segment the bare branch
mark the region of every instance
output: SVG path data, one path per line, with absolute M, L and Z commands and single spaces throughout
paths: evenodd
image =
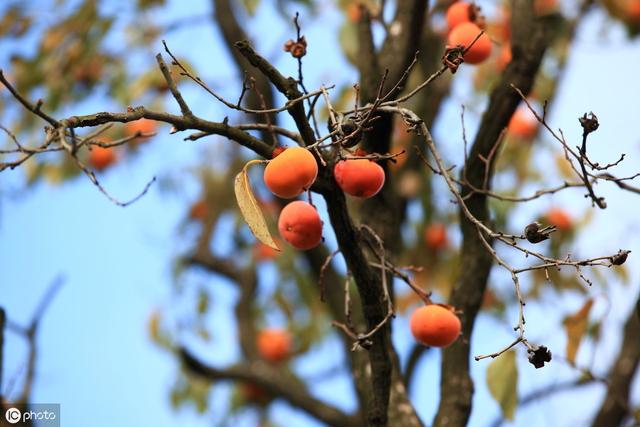
M 187 368 L 196 375 L 212 380 L 233 380 L 250 382 L 260 386 L 273 395 L 283 398 L 293 406 L 303 410 L 317 419 L 332 426 L 341 427 L 349 427 L 361 425 L 360 421 L 357 416 L 349 415 L 311 396 L 302 384 L 290 375 L 281 370 L 275 369 L 260 361 L 228 367 L 220 369 L 205 365 L 187 350 L 183 348 L 179 352 L 180 357 Z

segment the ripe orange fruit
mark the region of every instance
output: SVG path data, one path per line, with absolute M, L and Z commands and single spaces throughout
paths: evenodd
M 360 20 L 361 14 L 359 2 L 360 1 L 354 0 L 347 6 L 346 12 L 348 21 L 352 23 L 356 23 Z
M 443 250 L 448 245 L 448 241 L 447 230 L 445 225 L 441 223 L 432 223 L 426 227 L 424 234 L 424 239 L 427 247 L 435 251 Z
M 474 22 L 475 17 L 471 7 L 472 5 L 469 3 L 461 1 L 457 1 L 450 6 L 447 10 L 445 16 L 447 24 L 449 31 L 450 31 L 458 25 L 465 22 Z
M 280 253 L 274 249 L 260 242 L 256 242 L 256 243 L 253 247 L 253 254 L 254 258 L 258 261 L 265 261 L 273 259 Z
M 499 55 L 496 60 L 496 63 L 498 70 L 502 70 L 512 61 L 512 56 L 511 47 L 509 43 L 505 43 L 501 47 Z
M 623 6 L 625 16 L 629 19 L 630 22 L 635 23 L 640 23 L 640 0 L 627 0 Z
M 264 405 L 268 404 L 271 400 L 271 396 L 261 387 L 254 383 L 242 383 L 239 390 L 244 400 L 249 403 L 253 403 L 259 405 Z
M 322 237 L 322 229 L 323 225 L 319 215 L 315 207 L 308 203 L 303 201 L 295 201 L 286 205 L 282 210 L 279 217 L 278 224 L 279 231 L 282 238 L 297 249 L 305 250 L 310 249 L 320 244 Z
M 534 11 L 537 16 L 550 15 L 548 14 L 554 13 L 558 11 L 558 4 L 557 0 L 534 0 Z
M 470 22 L 463 22 L 451 30 L 448 37 L 448 45 L 454 46 L 459 45 L 466 47 L 470 46 L 471 44 L 482 30 L 476 25 Z M 482 62 L 490 56 L 492 48 L 492 44 L 491 40 L 487 34 L 483 33 L 480 37 L 467 52 L 464 56 L 464 62 L 471 64 L 477 64 Z
M 89 162 L 90 166 L 99 171 L 102 171 L 117 161 L 117 157 L 116 152 L 114 148 L 106 148 L 99 146 L 92 146 L 89 155 Z
M 190 208 L 189 215 L 189 219 L 196 221 L 203 221 L 206 217 L 208 213 L 208 209 L 206 201 L 203 199 L 194 203 Z
M 415 339 L 420 343 L 427 346 L 440 347 L 446 347 L 453 343 L 458 337 L 461 331 L 461 322 L 454 312 L 450 309 L 440 305 L 435 304 L 431 304 L 422 307 L 413 312 L 410 318 L 410 329 Z
M 127 137 L 132 137 L 138 133 L 142 134 L 149 133 L 155 133 L 157 126 L 157 122 L 153 120 L 143 118 L 138 120 L 132 121 L 125 124 L 124 130 Z M 136 140 L 144 140 L 152 137 L 146 136 L 139 136 Z
M 533 114 L 526 108 L 518 108 L 516 110 L 511 118 L 507 129 L 509 134 L 520 138 L 527 139 L 533 138 L 537 133 L 539 123 Z
M 337 183 L 344 192 L 353 196 L 364 198 L 369 198 L 377 194 L 383 186 L 385 181 L 385 174 L 383 168 L 373 161 L 366 159 L 349 159 L 339 161 L 334 168 L 334 175 Z
M 82 84 L 87 85 L 91 85 L 99 81 L 102 75 L 103 71 L 103 62 L 101 58 L 97 57 L 93 57 L 83 63 L 77 65 L 73 70 L 73 75 L 76 81 Z
M 549 223 L 556 226 L 558 230 L 563 231 L 570 230 L 573 226 L 573 221 L 571 217 L 564 209 L 560 208 L 551 208 L 545 215 L 545 217 Z
M 256 345 L 259 355 L 266 361 L 270 363 L 278 363 L 284 361 L 290 357 L 292 348 L 292 339 L 290 334 L 286 330 L 275 328 L 265 329 L 258 333 Z
M 299 147 L 294 147 L 286 149 L 276 157 L 269 161 L 265 169 L 263 178 L 266 185 L 272 193 L 282 198 L 288 199 L 296 197 L 304 191 L 311 187 L 317 176 L 318 170 L 318 166 L 315 157 L 306 149 Z
M 510 12 L 503 7 L 499 6 L 495 17 L 492 21 L 488 22 L 486 28 L 492 39 L 496 40 L 501 43 L 508 43 L 511 37 L 510 18 Z

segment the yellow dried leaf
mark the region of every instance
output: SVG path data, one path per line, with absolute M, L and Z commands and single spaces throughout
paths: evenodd
M 563 322 L 567 335 L 567 344 L 566 349 L 567 359 L 571 364 L 575 363 L 575 360 L 580 343 L 588 327 L 588 319 L 589 313 L 593 304 L 593 300 L 589 298 L 578 311 L 571 315 L 566 317 Z
M 234 182 L 234 191 L 239 208 L 243 218 L 256 238 L 261 242 L 275 250 L 280 250 L 274 240 L 270 233 L 263 214 L 253 193 L 249 182 L 248 173 L 248 167 L 253 164 L 260 163 L 264 161 L 256 160 L 251 160 L 243 168 L 241 172 L 236 175 Z
M 556 156 L 555 161 L 557 169 L 563 179 L 567 179 L 575 178 L 575 173 L 572 168 L 569 162 L 565 157 L 563 153 L 561 153 Z

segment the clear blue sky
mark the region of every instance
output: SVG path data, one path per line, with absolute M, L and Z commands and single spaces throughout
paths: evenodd
M 209 414 L 201 416 L 188 406 L 178 411 L 171 410 L 168 392 L 178 368 L 175 358 L 151 344 L 147 330 L 148 317 L 154 308 L 171 306 L 173 296 L 172 261 L 185 245 L 178 231 L 188 205 L 197 195 L 198 186 L 183 173 L 222 140 L 210 139 L 196 144 L 183 142 L 181 135 L 169 136 L 166 128 L 134 159 L 128 160 L 106 173 L 103 182 L 117 197 L 128 198 L 153 177 L 181 176 L 183 188 L 177 193 L 163 192 L 157 184 L 143 199 L 124 210 L 112 204 L 85 179 L 77 179 L 59 186 L 38 184 L 25 194 L 14 194 L 22 179 L 20 171 L 5 171 L 0 178 L 0 303 L 13 321 L 25 325 L 48 284 L 61 273 L 66 281 L 44 317 L 38 337 L 39 359 L 33 401 L 61 403 L 64 427 L 95 426 L 215 426 L 227 404 L 229 390 L 221 387 L 211 394 Z M 640 42 L 626 42 L 619 26 L 608 27 L 601 14 L 593 14 L 581 28 L 558 99 L 551 114 L 551 122 L 575 141 L 578 136 L 577 116 L 593 109 L 602 123 L 591 144 L 592 156 L 603 162 L 614 161 L 620 151 L 628 154 L 620 173 L 635 171 L 640 163 L 640 135 L 637 130 L 640 62 Z M 640 255 L 637 237 L 640 226 L 637 217 L 638 197 L 602 186 L 610 208 L 597 213 L 576 243 L 577 255 L 594 256 L 631 248 L 629 286 L 614 283 L 606 295 L 594 287 L 596 318 L 610 305 L 605 337 L 598 349 L 594 371 L 603 373 L 615 355 L 620 341 L 619 324 L 626 317 L 640 284 L 640 270 L 633 254 Z M 213 26 L 205 23 L 181 28 L 166 37 L 173 51 L 189 58 L 200 74 L 232 99 L 238 87 L 225 84 L 235 73 Z M 310 23 L 303 13 L 302 22 L 311 49 L 305 59 L 307 87 L 355 80 L 354 71 L 345 72 L 345 64 L 336 51 L 337 30 L 342 18 L 328 7 Z M 230 363 L 237 354 L 231 308 L 236 295 L 230 286 L 209 276 L 189 275 L 189 283 L 215 287 L 214 309 L 208 319 L 213 328 L 214 343 L 198 347 L 213 363 Z M 561 395 L 519 411 L 514 425 L 576 426 L 589 418 L 604 389 L 593 386 L 580 394 L 580 401 Z M 564 354 L 565 339 L 557 320 L 581 306 L 582 298 L 558 298 L 550 292 L 544 306 L 528 305 L 529 338 L 546 342 L 557 354 Z M 282 42 L 293 35 L 289 26 L 271 10 L 271 1 L 266 1 L 248 27 L 260 50 L 290 74 L 295 71 L 295 63 L 279 53 Z M 456 77 L 454 93 L 434 134 L 453 163 L 459 155 L 459 104 L 472 104 L 466 78 L 470 75 L 463 70 Z M 433 351 L 421 361 L 412 398 L 425 422 L 430 422 L 437 405 L 439 352 Z M 492 352 L 511 340 L 510 324 L 481 314 L 472 346 L 473 354 Z M 576 218 L 591 210 L 578 192 L 547 198 L 517 211 L 511 225 L 518 231 L 533 216 L 552 204 L 566 207 Z M 476 390 L 471 426 L 484 426 L 500 413 L 484 385 L 485 362 L 472 363 Z M 543 370 L 534 370 L 520 353 L 520 393 L 575 374 L 559 360 Z M 354 407 L 344 378 L 319 382 L 312 392 L 345 409 Z M 210 12 L 209 0 L 190 1 L 187 9 L 177 0 L 170 0 L 167 11 L 151 15 L 162 22 Z M 11 379 L 24 363 L 26 349 L 20 338 L 8 332 L 4 378 Z M 336 354 L 335 339 L 295 363 L 295 369 L 313 374 Z M 189 85 L 183 92 L 196 112 L 218 120 L 225 112 L 202 92 Z M 269 409 L 278 425 L 314 426 L 318 424 L 281 402 Z M 405 318 L 395 319 L 395 339 L 404 356 L 410 342 Z M 49 1 L 38 1 L 28 6 L 42 21 L 55 12 Z M 84 112 L 115 108 L 100 99 L 90 99 L 77 108 Z M 232 425 L 253 426 L 257 418 L 250 413 L 235 420 Z M 128 1 L 103 1 L 106 11 L 124 8 Z M 586 344 L 579 355 L 578 362 L 588 365 L 592 348 Z M 10 51 L 0 42 L 0 67 L 4 67 Z M 640 403 L 640 385 L 635 381 L 633 402 Z M 149 48 L 149 61 L 161 45 Z M 509 283 L 496 274 L 496 286 Z M 553 144 L 549 138 L 542 136 L 540 144 Z M 468 120 L 472 132 L 474 117 L 470 112 Z M 546 173 L 546 166 L 540 161 L 539 172 Z

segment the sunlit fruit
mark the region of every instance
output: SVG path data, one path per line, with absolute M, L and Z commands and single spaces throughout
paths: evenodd
M 626 0 L 623 5 L 624 14 L 629 21 L 633 23 L 640 23 L 640 0 Z
M 520 138 L 527 139 L 533 138 L 537 133 L 539 123 L 531 111 L 527 108 L 521 108 L 517 108 L 510 120 L 507 130 L 509 134 Z
M 286 149 L 276 157 L 269 161 L 264 172 L 264 182 L 271 192 L 282 198 L 293 198 L 310 188 L 316 178 L 318 171 L 318 166 L 315 157 L 306 149 L 299 147 L 293 147 Z
M 73 75 L 76 81 L 82 84 L 87 85 L 91 85 L 97 82 L 101 79 L 103 72 L 103 59 L 96 57 L 92 57 L 86 61 L 77 65 L 73 69 Z
M 477 64 L 482 62 L 490 56 L 492 48 L 491 38 L 484 32 L 472 46 L 471 45 L 482 30 L 476 25 L 470 22 L 466 22 L 458 25 L 450 31 L 448 38 L 448 45 L 455 46 L 460 45 L 466 48 L 471 46 L 464 56 L 464 62 L 471 64 Z
M 373 161 L 366 159 L 350 159 L 338 161 L 334 168 L 334 174 L 336 181 L 342 190 L 346 193 L 353 196 L 363 198 L 369 198 L 377 194 L 383 186 L 385 181 L 385 174 L 383 168 Z
M 117 161 L 117 157 L 116 152 L 114 148 L 106 148 L 99 146 L 93 145 L 89 154 L 89 165 L 98 171 L 102 171 L 109 167 Z
M 261 330 L 258 334 L 256 344 L 259 355 L 266 361 L 272 363 L 277 363 L 285 361 L 291 356 L 292 348 L 292 340 L 291 336 L 286 330 L 275 328 Z
M 260 261 L 266 261 L 274 259 L 280 252 L 265 244 L 260 242 L 256 242 L 253 248 L 253 255 L 255 260 Z
M 195 203 L 191 205 L 189 212 L 189 219 L 196 221 L 203 221 L 206 217 L 208 213 L 208 208 L 207 204 L 205 200 L 199 200 L 195 202 Z
M 357 23 L 360 19 L 361 15 L 360 5 L 358 0 L 352 0 L 347 7 L 346 12 L 348 21 L 353 23 Z
M 157 126 L 157 122 L 153 120 L 144 118 L 137 120 L 126 123 L 124 129 L 127 137 L 133 137 L 134 135 L 138 135 L 136 139 L 139 140 L 144 140 L 150 138 L 150 136 L 141 136 L 142 134 L 146 134 L 155 133 Z
M 506 43 L 501 46 L 499 54 L 496 60 L 496 63 L 498 70 L 502 70 L 512 61 L 512 55 L 510 43 Z
M 564 209 L 560 208 L 551 208 L 545 215 L 546 220 L 552 225 L 556 226 L 558 230 L 562 231 L 566 231 L 570 230 L 573 226 L 573 221 L 571 217 Z
M 427 247 L 435 251 L 438 251 L 446 248 L 448 244 L 448 240 L 447 231 L 445 224 L 439 223 L 433 223 L 428 225 L 425 229 L 424 236 L 425 243 Z
M 468 2 L 458 1 L 454 3 L 447 9 L 445 17 L 446 19 L 448 29 L 451 30 L 461 23 L 470 22 L 474 23 L 475 22 L 477 11 L 478 13 L 477 7 Z
M 449 308 L 435 304 L 430 304 L 419 308 L 413 312 L 410 318 L 410 329 L 415 339 L 420 343 L 427 346 L 440 347 L 446 347 L 452 344 L 458 337 L 461 331 L 461 322 L 455 313 Z
M 511 37 L 510 18 L 510 12 L 503 7 L 499 7 L 498 12 L 494 14 L 495 18 L 487 23 L 486 28 L 492 39 L 497 41 L 500 43 L 508 43 Z
M 265 405 L 269 403 L 273 398 L 261 387 L 254 383 L 241 383 L 239 389 L 242 396 L 245 402 L 260 405 Z
M 557 0 L 534 0 L 534 11 L 537 16 L 542 16 L 554 13 L 558 11 L 558 4 Z
M 282 210 L 279 217 L 278 224 L 279 231 L 282 238 L 297 249 L 305 250 L 310 249 L 320 244 L 322 237 L 322 222 L 318 213 L 315 207 L 308 203 L 303 201 L 295 201 L 286 205 Z

